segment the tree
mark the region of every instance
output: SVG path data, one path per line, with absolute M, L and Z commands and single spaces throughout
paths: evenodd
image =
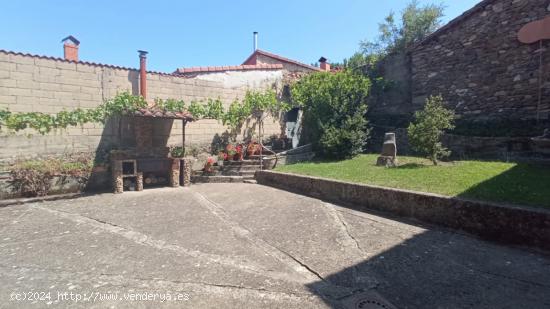
M 362 41 L 360 44 L 363 53 L 367 55 L 376 54 L 382 55 L 394 52 L 404 51 L 412 45 L 420 41 L 436 30 L 441 26 L 441 19 L 444 15 L 444 6 L 441 4 L 429 4 L 424 6 L 420 6 L 417 0 L 413 0 L 401 13 L 401 25 L 397 24 L 395 13 L 391 12 L 385 19 L 384 22 L 379 24 L 379 35 L 377 39 L 373 41 Z
M 413 122 L 408 126 L 408 132 L 409 142 L 413 149 L 430 159 L 434 165 L 438 165 L 438 158 L 450 156 L 450 151 L 443 147 L 441 140 L 444 130 L 453 129 L 455 115 L 453 111 L 445 108 L 442 96 L 432 96 L 427 99 L 424 109 L 415 113 Z
M 291 92 L 293 101 L 303 108 L 304 114 L 303 119 L 304 135 L 313 145 L 316 152 L 326 158 L 340 159 L 352 157 L 362 152 L 365 143 L 368 137 L 367 121 L 365 115 L 367 108 L 366 102 L 370 87 L 370 80 L 360 74 L 356 74 L 349 70 L 336 73 L 320 72 L 306 76 L 292 86 Z

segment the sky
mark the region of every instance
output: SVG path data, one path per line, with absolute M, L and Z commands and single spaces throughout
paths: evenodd
M 130 67 L 139 67 L 138 50 L 148 50 L 148 70 L 171 72 L 180 67 L 232 65 L 241 64 L 253 51 L 253 31 L 259 31 L 258 48 L 309 64 L 313 63 L 323 56 L 334 62 L 340 62 L 358 50 L 360 40 L 376 38 L 378 25 L 390 11 L 400 12 L 411 0 L 316 0 L 281 0 L 273 1 L 229 0 L 176 1 L 102 0 L 1 0 L 0 21 L 0 49 L 58 57 L 63 57 L 62 38 L 72 35 L 81 41 L 79 54 L 80 60 Z M 421 4 L 442 3 L 446 6 L 444 22 L 451 20 L 476 4 L 480 0 L 419 0 Z

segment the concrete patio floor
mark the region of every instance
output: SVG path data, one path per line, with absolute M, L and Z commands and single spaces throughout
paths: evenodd
M 356 308 L 390 308 L 373 303 L 387 301 L 397 308 L 550 308 L 550 256 L 528 250 L 497 245 L 455 232 L 347 209 L 318 200 L 259 185 L 241 184 L 205 184 L 179 189 L 156 189 L 119 195 L 103 194 L 74 199 L 5 207 L 0 209 L 0 308 L 41 308 L 47 305 L 76 308 Z M 22 300 L 30 291 L 37 292 L 38 300 Z M 158 301 L 167 295 L 180 300 Z M 155 296 L 158 300 L 138 300 Z

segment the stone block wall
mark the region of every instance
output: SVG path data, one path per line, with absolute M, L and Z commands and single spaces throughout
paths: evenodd
M 134 94 L 139 94 L 139 71 L 134 69 L 83 62 L 71 62 L 60 59 L 0 51 L 0 109 L 8 109 L 13 112 L 38 112 L 51 113 L 78 108 L 93 108 L 120 92 L 129 91 Z M 87 124 L 82 127 L 74 127 L 42 136 L 31 130 L 16 133 L 0 132 L 0 161 L 10 161 L 20 157 L 28 157 L 77 152 L 92 152 L 102 147 L 120 142 L 120 132 L 128 132 L 133 130 L 133 122 L 128 119 L 120 121 L 114 119 L 105 124 Z M 174 76 L 174 75 L 148 72 L 147 77 L 148 99 L 182 99 L 189 103 L 194 100 L 220 99 L 226 107 L 237 98 L 243 98 L 247 89 L 255 87 L 265 87 L 266 84 L 239 86 L 233 87 L 224 82 Z M 214 120 L 202 120 L 186 125 L 186 145 L 197 144 L 209 146 L 216 134 L 221 135 L 226 131 L 226 127 Z M 154 132 L 158 140 L 166 140 L 169 145 L 182 145 L 182 121 L 154 121 L 158 124 Z M 264 135 L 280 134 L 281 130 L 277 120 L 267 119 L 264 126 Z M 247 129 L 255 127 L 252 122 Z M 136 142 L 129 139 L 130 144 Z
M 539 71 L 539 43 L 529 45 L 520 43 L 517 37 L 519 29 L 528 23 L 549 16 L 550 4 L 548 0 L 485 0 L 468 12 L 466 17 L 449 25 L 442 31 L 436 34 L 412 51 L 412 87 L 413 103 L 418 109 L 422 106 L 427 96 L 441 94 L 462 118 L 483 121 L 499 119 L 527 120 L 536 118 L 538 112 L 540 119 L 548 121 L 550 112 L 550 41 L 546 40 L 542 46 L 543 66 Z M 542 101 L 538 104 L 539 80 L 539 72 L 542 72 Z
M 369 101 L 369 111 L 368 109 L 369 120 L 375 124 L 384 125 L 395 125 L 395 120 L 409 119 L 415 110 L 411 98 L 411 71 L 410 55 L 407 53 L 396 53 L 389 55 L 381 61 L 376 69 L 383 78 L 388 84 L 385 91 L 378 93 L 372 90 L 373 95 Z

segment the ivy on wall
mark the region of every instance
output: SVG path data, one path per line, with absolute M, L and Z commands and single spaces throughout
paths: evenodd
M 131 114 L 138 109 L 148 107 L 147 103 L 143 97 L 133 95 L 127 92 L 117 94 L 114 98 L 106 101 L 96 108 L 90 109 L 77 109 L 70 111 L 62 111 L 56 114 L 49 114 L 38 112 L 11 112 L 7 110 L 0 110 L 0 129 L 5 127 L 9 130 L 17 132 L 26 129 L 32 129 L 43 135 L 57 129 L 65 129 L 70 126 L 82 125 L 88 123 L 103 123 L 110 117 Z M 209 99 L 205 102 L 192 101 L 188 106 L 183 100 L 168 99 L 166 100 L 156 99 L 154 108 L 172 112 L 189 111 L 197 119 L 216 119 L 234 130 L 241 126 L 245 120 L 256 112 L 262 111 L 274 114 L 288 110 L 290 105 L 277 99 L 276 93 L 270 89 L 263 92 L 255 91 L 248 91 L 242 101 L 236 100 L 225 111 L 221 99 Z

